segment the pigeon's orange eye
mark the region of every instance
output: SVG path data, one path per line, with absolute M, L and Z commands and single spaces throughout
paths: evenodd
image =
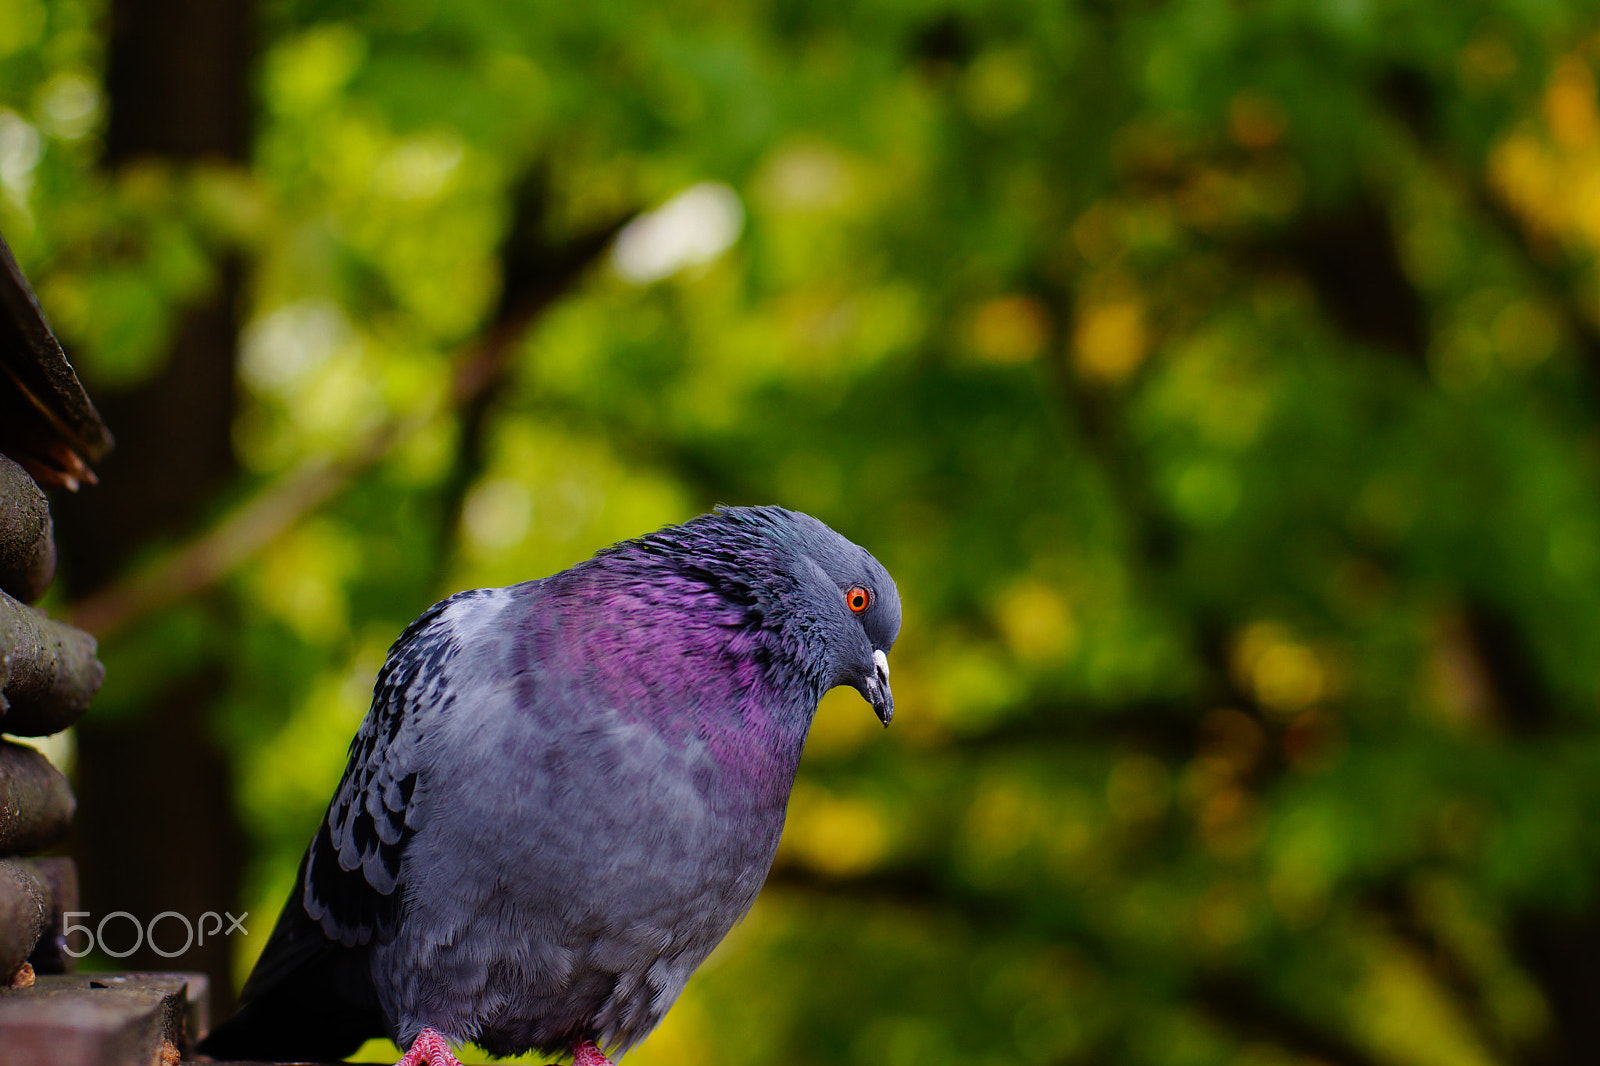
M 871 594 L 867 588 L 858 585 L 850 588 L 846 593 L 846 601 L 849 608 L 852 612 L 860 613 L 868 607 L 871 601 Z

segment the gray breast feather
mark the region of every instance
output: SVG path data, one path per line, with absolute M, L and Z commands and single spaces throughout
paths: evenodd
M 669 744 L 657 730 L 603 705 L 564 715 L 554 692 L 535 715 L 519 704 L 529 691 L 527 679 L 487 688 L 462 701 L 422 746 L 451 753 L 460 771 L 428 782 L 431 817 L 408 846 L 399 874 L 409 900 L 401 928 L 373 951 L 373 972 L 380 999 L 406 1040 L 425 1023 L 496 1053 L 531 1046 L 553 1046 L 592 1031 L 609 1047 L 625 1048 L 648 1034 L 676 998 L 689 975 L 752 903 L 776 845 L 777 831 L 735 831 L 700 786 L 710 754 L 694 739 Z

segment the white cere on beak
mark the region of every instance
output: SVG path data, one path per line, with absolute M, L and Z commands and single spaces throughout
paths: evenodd
M 886 680 L 889 678 L 889 669 L 886 654 L 883 650 L 875 650 L 873 656 L 877 672 Z

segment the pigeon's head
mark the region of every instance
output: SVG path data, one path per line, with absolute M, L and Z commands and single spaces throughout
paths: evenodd
M 637 582 L 640 565 L 649 573 L 662 564 L 688 580 L 687 587 L 704 592 L 707 585 L 733 609 L 727 615 L 737 625 L 753 625 L 779 636 L 786 661 L 801 670 L 814 697 L 843 684 L 858 689 L 887 727 L 894 713 L 887 656 L 899 633 L 902 608 L 893 578 L 871 554 L 811 516 L 773 506 L 718 508 L 713 512 L 602 551 L 583 568 L 596 572 L 634 574 L 626 580 Z M 704 600 L 690 597 L 695 610 L 704 610 Z M 638 595 L 623 598 L 637 603 Z
M 816 627 L 813 653 L 822 657 L 821 674 L 828 688 L 849 684 L 862 694 L 886 727 L 894 712 L 887 656 L 901 630 L 901 605 L 895 584 L 888 571 L 868 552 L 817 520 L 801 513 L 762 508 L 778 515 L 801 573 L 799 586 L 806 601 L 803 613 Z

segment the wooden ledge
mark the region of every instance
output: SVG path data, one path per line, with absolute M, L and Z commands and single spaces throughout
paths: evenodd
M 31 988 L 0 991 L 0 1046 L 6 1066 L 176 1066 L 191 1040 L 198 1039 L 207 1029 L 207 978 L 201 973 L 85 973 L 39 976 Z

